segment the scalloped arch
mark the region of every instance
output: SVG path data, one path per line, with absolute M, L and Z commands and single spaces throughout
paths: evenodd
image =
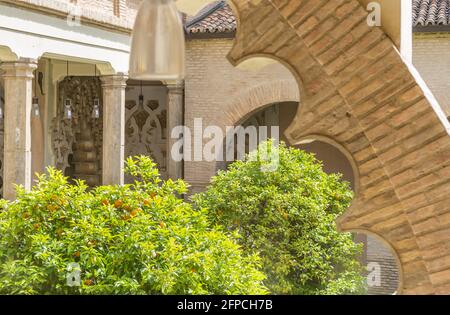
M 289 140 L 293 142 L 311 134 L 321 135 L 340 143 L 352 157 L 360 175 L 360 192 L 350 208 L 337 222 L 343 231 L 368 231 L 379 236 L 391 245 L 398 257 L 403 273 L 401 288 L 403 294 L 441 294 L 450 293 L 450 140 L 448 132 L 450 125 L 436 101 L 414 69 L 403 61 L 393 43 L 381 29 L 367 25 L 367 13 L 357 0 L 231 0 L 238 20 L 238 30 L 234 45 L 228 57 L 234 66 L 249 56 L 268 55 L 287 64 L 297 80 L 301 96 L 301 105 L 293 122 L 287 131 Z M 232 122 L 246 112 L 235 105 L 235 110 L 228 115 Z

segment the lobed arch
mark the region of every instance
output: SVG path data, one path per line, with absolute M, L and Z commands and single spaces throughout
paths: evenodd
M 297 81 L 301 94 L 301 105 L 293 122 L 287 131 L 287 136 L 292 144 L 310 135 L 321 135 L 339 144 L 351 156 L 359 175 L 359 192 L 352 205 L 338 221 L 341 231 L 359 231 L 376 235 L 389 244 L 397 255 L 402 276 L 399 292 L 406 294 L 445 294 L 450 292 L 450 196 L 450 140 L 448 131 L 449 123 L 442 119 L 442 111 L 413 68 L 403 60 L 394 44 L 381 28 L 367 25 L 367 13 L 358 0 L 231 0 L 238 22 L 238 30 L 234 45 L 228 56 L 231 63 L 235 66 L 250 56 L 268 55 L 288 65 Z

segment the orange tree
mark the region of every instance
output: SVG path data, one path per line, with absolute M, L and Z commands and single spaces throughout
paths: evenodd
M 229 170 L 219 172 L 206 192 L 196 195 L 193 199 L 198 208 L 209 208 L 213 221 L 241 234 L 240 242 L 247 251 L 257 251 L 263 260 L 263 269 L 267 277 L 265 284 L 274 294 L 348 294 L 364 292 L 364 280 L 362 274 L 362 267 L 357 259 L 362 247 L 354 243 L 351 234 L 338 232 L 335 221 L 348 207 L 354 196 L 347 183 L 340 180 L 340 175 L 324 173 L 321 165 L 312 154 L 293 148 L 287 148 L 284 144 L 272 149 L 273 158 L 278 156 L 278 160 L 268 161 L 262 158 L 265 149 L 273 147 L 268 141 L 244 161 L 238 161 L 230 165 Z M 273 162 L 278 163 L 277 168 L 269 170 Z
M 259 270 L 259 258 L 255 255 L 244 255 L 235 240 L 238 235 L 231 235 L 218 227 L 212 227 L 204 210 L 195 210 L 179 197 L 188 190 L 184 181 L 161 181 L 154 163 L 148 157 L 138 157 L 127 161 L 126 171 L 137 178 L 134 184 L 122 186 L 105 186 L 88 191 L 84 183 L 69 184 L 61 172 L 50 168 L 47 175 L 40 176 L 38 183 L 29 193 L 18 187 L 18 199 L 13 202 L 2 201 L 0 215 L 0 294 L 259 294 L 267 292 L 262 283 L 264 276 Z

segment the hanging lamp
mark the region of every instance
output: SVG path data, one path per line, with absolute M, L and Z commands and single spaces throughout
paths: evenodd
M 68 120 L 71 120 L 72 118 L 72 101 L 70 98 L 66 98 L 64 102 L 64 118 Z M 69 61 L 67 61 L 67 77 L 69 77 Z
M 100 99 L 97 97 L 95 97 L 93 101 L 93 105 L 92 118 L 96 119 L 100 118 Z M 97 78 L 97 68 L 96 64 L 94 65 L 95 69 L 95 78 Z
M 4 99 L 2 96 L 0 99 L 0 120 L 3 120 L 4 116 Z
M 139 103 L 139 108 L 143 108 L 144 104 L 143 86 L 143 82 L 141 80 L 140 83 L 140 88 Z
M 185 74 L 185 41 L 183 24 L 174 0 L 143 0 L 136 17 L 132 38 L 129 75 L 131 79 L 142 80 L 176 80 L 183 79 Z
M 40 115 L 39 99 L 37 96 L 37 84 L 36 80 L 37 74 L 37 69 L 34 76 L 34 96 L 32 99 L 32 108 L 31 110 L 32 116 L 37 117 L 41 116 Z

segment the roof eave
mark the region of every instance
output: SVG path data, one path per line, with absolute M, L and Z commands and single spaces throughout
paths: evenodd
M 413 32 L 416 33 L 439 33 L 450 32 L 450 25 L 427 25 L 425 26 L 419 25 L 413 27 Z
M 187 40 L 200 39 L 231 39 L 235 38 L 236 33 L 237 32 L 234 31 L 230 32 L 206 32 L 190 33 L 186 33 L 186 38 Z

